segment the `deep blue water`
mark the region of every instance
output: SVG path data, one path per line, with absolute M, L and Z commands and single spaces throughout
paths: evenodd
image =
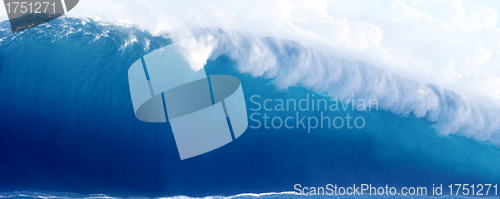
M 324 186 L 329 183 L 344 186 L 363 183 L 378 186 L 425 186 L 429 188 L 434 184 L 479 183 L 500 183 L 500 149 L 496 146 L 457 135 L 441 136 L 432 128 L 432 123 L 409 116 L 396 115 L 382 110 L 368 112 L 348 111 L 328 113 L 333 117 L 349 113 L 352 117 L 362 116 L 367 120 L 364 129 L 316 130 L 310 133 L 303 129 L 248 129 L 240 138 L 221 148 L 194 158 L 181 161 L 168 123 L 144 123 L 135 118 L 128 86 L 128 69 L 133 62 L 149 52 L 172 43 L 166 36 L 153 36 L 145 31 L 117 26 L 104 26 L 94 22 L 81 23 L 80 19 L 62 18 L 49 23 L 51 27 L 41 26 L 13 36 L 6 21 L 1 23 L 0 40 L 0 192 L 27 191 L 70 192 L 86 195 L 100 193 L 118 197 L 141 196 L 151 197 L 185 195 L 191 196 L 236 195 L 234 194 L 293 191 L 294 184 L 306 186 Z M 251 95 L 259 95 L 264 99 L 302 99 L 308 94 L 317 98 L 328 98 L 305 88 L 293 87 L 286 90 L 276 89 L 271 80 L 238 72 L 235 61 L 223 56 L 206 64 L 207 74 L 228 74 L 238 77 L 242 82 L 248 108 L 255 107 L 250 101 Z M 266 113 L 284 117 L 295 114 L 290 112 Z M 137 37 L 137 42 L 123 47 L 132 36 Z M 308 113 L 319 117 L 318 111 Z M 255 111 L 248 110 L 249 115 Z

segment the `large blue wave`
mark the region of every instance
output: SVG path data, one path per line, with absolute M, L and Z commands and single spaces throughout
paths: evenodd
M 115 196 L 171 196 L 182 195 L 197 196 L 292 191 L 294 184 L 317 186 L 332 183 L 344 185 L 364 183 L 398 186 L 429 186 L 440 183 L 497 183 L 500 179 L 500 153 L 497 146 L 456 135 L 442 136 L 433 128 L 434 122 L 423 119 L 393 114 L 392 109 L 368 112 L 345 111 L 354 117 L 359 116 L 366 118 L 366 127 L 362 129 L 323 130 L 309 133 L 303 129 L 250 129 L 235 141 L 219 149 L 195 158 L 180 161 L 169 124 L 144 123 L 135 118 L 128 87 L 127 72 L 130 65 L 146 53 L 172 43 L 168 35 L 156 36 L 140 29 L 99 23 L 89 19 L 63 18 L 18 34 L 11 34 L 7 22 L 2 22 L 0 32 L 0 191 L 53 191 L 86 194 L 103 193 Z M 287 73 L 279 73 L 282 77 L 270 76 L 258 77 L 241 67 L 242 60 L 220 50 L 207 63 L 205 70 L 210 74 L 230 74 L 241 79 L 248 106 L 252 106 L 249 99 L 253 94 L 272 99 L 302 98 L 316 93 L 317 98 L 331 98 L 326 95 L 320 95 L 305 84 L 307 88 L 295 86 L 280 87 L 280 78 L 287 78 Z M 301 48 L 291 43 L 283 53 L 284 59 L 296 60 Z M 394 84 L 411 87 L 419 84 L 406 84 L 396 79 Z M 358 70 L 370 70 L 370 67 L 358 66 Z M 287 116 L 288 111 L 271 114 Z M 393 109 L 411 111 L 401 107 L 392 106 Z M 274 40 L 268 38 L 269 46 Z

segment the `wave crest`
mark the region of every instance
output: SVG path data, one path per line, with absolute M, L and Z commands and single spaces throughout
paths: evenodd
M 500 110 L 489 107 L 461 96 L 454 92 L 436 85 L 421 82 L 413 81 L 380 69 L 364 61 L 355 59 L 342 59 L 290 40 L 281 40 L 273 38 L 261 38 L 250 34 L 219 29 L 204 29 L 194 31 L 187 37 L 179 36 L 174 34 L 174 40 L 182 41 L 188 58 L 196 58 L 195 63 L 205 63 L 207 59 L 215 59 L 220 56 L 227 56 L 238 63 L 238 70 L 243 73 L 248 73 L 255 77 L 263 77 L 273 79 L 278 88 L 285 89 L 291 86 L 299 86 L 325 93 L 333 97 L 341 99 L 354 97 L 360 99 L 378 99 L 381 108 L 396 114 L 409 115 L 435 122 L 434 126 L 441 134 L 446 135 L 456 133 L 482 141 L 488 140 L 496 144 L 500 144 Z

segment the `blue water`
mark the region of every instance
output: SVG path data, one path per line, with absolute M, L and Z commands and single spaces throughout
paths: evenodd
M 179 196 L 227 196 L 245 193 L 260 193 L 294 191 L 293 185 L 313 186 L 367 184 L 378 186 L 425 186 L 429 188 L 434 184 L 481 183 L 500 183 L 500 150 L 497 146 L 458 135 L 440 136 L 428 121 L 410 116 L 395 115 L 382 110 L 365 112 L 351 111 L 329 113 L 332 117 L 348 113 L 354 117 L 361 116 L 367 120 L 364 129 L 316 130 L 308 134 L 306 129 L 248 129 L 240 138 L 221 148 L 197 157 L 180 161 L 169 123 L 144 123 L 135 118 L 128 86 L 127 72 L 131 64 L 147 53 L 171 43 L 167 36 L 154 36 L 147 32 L 133 28 L 101 24 L 91 21 L 83 23 L 81 19 L 62 18 L 20 34 L 12 34 L 6 21 L 0 24 L 0 189 L 3 195 L 25 193 L 71 193 L 86 197 L 90 194 L 103 194 L 119 197 L 143 196 L 150 197 Z M 319 99 L 328 97 L 300 87 L 278 90 L 272 80 L 240 73 L 234 60 L 222 56 L 206 64 L 207 74 L 228 74 L 238 77 L 242 82 L 248 109 L 254 106 L 250 101 L 251 95 L 259 95 L 264 99 L 301 99 L 313 94 Z M 271 113 L 285 117 L 293 113 L 285 112 Z M 137 42 L 126 45 L 134 36 Z M 318 112 L 309 114 L 318 116 Z

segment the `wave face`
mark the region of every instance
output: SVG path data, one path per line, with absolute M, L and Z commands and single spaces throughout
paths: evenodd
M 337 58 L 313 50 L 298 43 L 271 38 L 261 38 L 243 33 L 229 33 L 220 29 L 199 29 L 191 33 L 196 37 L 186 38 L 171 35 L 155 34 L 131 26 L 113 25 L 84 18 L 62 18 L 15 35 L 11 33 L 5 20 L 0 27 L 0 191 L 49 191 L 88 194 L 100 193 L 120 197 L 146 196 L 157 197 L 186 195 L 193 196 L 228 196 L 243 193 L 260 193 L 292 191 L 295 183 L 311 186 L 318 186 L 331 183 L 345 186 L 356 183 L 401 186 L 433 186 L 427 183 L 492 183 L 500 180 L 500 155 L 497 146 L 455 135 L 443 136 L 436 133 L 436 128 L 445 131 L 458 123 L 458 132 L 475 132 L 469 136 L 495 142 L 497 134 L 486 130 L 495 130 L 494 110 L 473 103 L 448 90 L 428 84 L 411 81 L 383 71 L 361 61 Z M 331 99 L 329 95 L 339 98 L 379 98 L 382 110 L 371 112 L 345 111 L 354 117 L 363 116 L 367 120 L 365 129 L 349 130 L 320 130 L 310 133 L 301 129 L 249 129 L 238 139 L 219 149 L 192 159 L 180 161 L 169 123 L 144 123 L 135 118 L 128 86 L 127 71 L 131 64 L 147 53 L 181 39 L 186 40 L 186 56 L 192 57 L 192 67 L 204 65 L 207 74 L 225 74 L 235 76 L 241 80 L 248 107 L 251 95 L 260 95 L 264 99 L 299 99 L 315 94 L 317 98 Z M 484 124 L 470 124 L 465 116 L 483 119 Z M 273 116 L 287 116 L 290 112 L 275 112 Z M 424 118 L 402 116 L 398 113 L 411 114 Z

